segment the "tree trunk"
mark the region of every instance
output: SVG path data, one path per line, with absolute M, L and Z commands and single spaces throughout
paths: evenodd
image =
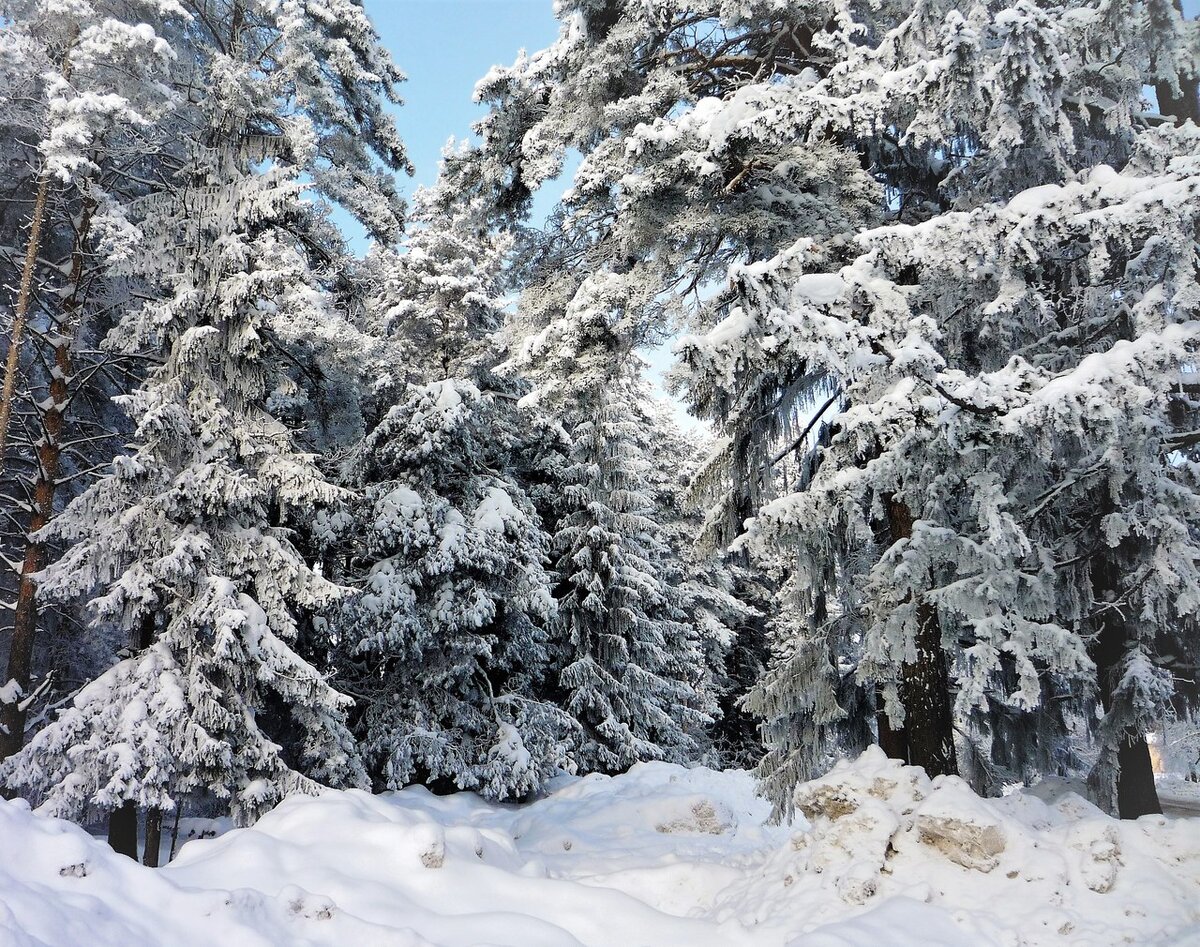
M 1132 728 L 1126 728 L 1118 735 L 1116 749 L 1118 771 L 1116 790 L 1118 815 L 1123 819 L 1134 819 L 1146 814 L 1161 814 L 1161 809 L 1154 781 L 1152 763 L 1144 733 Z M 1105 610 L 1099 633 L 1091 650 L 1091 656 L 1096 665 L 1098 694 L 1106 713 L 1112 710 L 1115 686 L 1120 677 L 1122 661 L 1127 651 L 1130 639 L 1124 620 L 1116 607 Z M 1099 562 L 1093 570 L 1093 593 L 1097 599 L 1118 598 L 1120 589 L 1120 568 L 1114 558 Z
M 132 802 L 125 802 L 122 806 L 111 811 L 109 817 L 107 841 L 115 852 L 137 860 L 138 814 L 136 804 Z
M 36 194 L 17 301 L 11 329 L 0 402 L 0 471 L 3 470 L 15 388 L 21 342 L 32 294 L 32 284 L 41 242 L 41 237 L 48 199 L 50 176 L 48 172 L 42 170 Z
M 9 702 L 0 703 L 0 760 L 5 759 L 22 746 L 24 737 L 25 709 L 21 701 L 30 683 L 35 628 L 29 623 L 21 621 L 23 604 L 27 614 L 31 607 L 25 576 L 40 567 L 30 544 L 26 551 L 7 668 L 4 681 L 16 684 L 19 689 Z M 39 250 L 49 188 L 49 175 L 43 170 L 36 195 L 15 313 L 12 326 L 0 400 L 0 472 L 4 468 L 8 431 L 10 424 L 21 341 L 32 292 L 32 282 Z M 38 520 L 36 509 L 32 521 Z
M 53 514 L 61 447 L 62 413 L 66 403 L 65 390 L 65 382 L 56 377 L 51 384 L 53 406 L 44 417 L 44 436 L 37 448 L 38 472 L 34 490 L 34 503 L 26 539 L 26 547 L 18 589 L 8 664 L 7 678 L 16 682 L 24 690 L 28 689 L 38 622 L 37 589 L 33 576 L 45 566 L 46 543 L 37 537 L 38 531 L 48 524 Z M 0 705 L 0 718 L 4 731 L 0 736 L 0 760 L 19 751 L 23 743 L 26 714 L 24 703 L 17 701 Z
M 889 758 L 907 762 L 909 758 L 908 742 L 903 727 L 893 727 L 884 708 L 882 689 L 876 687 L 876 715 L 877 743 Z
M 1200 97 L 1198 97 L 1196 83 L 1194 78 L 1189 81 L 1184 77 L 1180 77 L 1181 92 L 1177 96 L 1168 83 L 1161 81 L 1155 84 L 1160 113 L 1174 118 L 1176 124 L 1181 125 L 1189 119 L 1200 126 Z
M 159 861 L 161 844 L 162 810 L 156 807 L 148 810 L 145 819 L 145 840 L 143 854 L 143 864 L 149 867 L 159 867 Z
M 911 764 L 924 767 L 929 776 L 957 774 L 958 770 L 954 740 L 953 716 L 947 658 L 943 646 L 936 606 L 922 598 L 918 603 L 918 631 L 916 643 L 917 661 L 904 666 L 901 682 L 901 693 L 906 713 L 905 732 Z
M 1178 95 L 1167 81 L 1160 80 L 1154 85 L 1160 114 L 1174 118 L 1177 125 L 1181 125 L 1190 120 L 1200 126 L 1200 81 L 1196 75 L 1181 73 L 1176 78 L 1179 88 Z M 1180 15 L 1184 16 L 1181 0 L 1176 0 L 1175 6 Z
M 10 425 L 21 341 L 32 296 L 32 286 L 39 253 L 48 200 L 51 176 L 44 166 L 39 176 L 15 311 L 11 330 L 0 401 L 0 473 L 4 467 L 8 432 Z M 61 72 L 64 80 L 69 79 L 72 71 L 70 55 L 78 34 L 74 34 L 67 43 L 61 57 Z
M 1147 814 L 1162 814 L 1162 809 L 1157 793 L 1149 750 L 1144 735 L 1127 731 L 1118 744 L 1118 759 L 1119 773 L 1117 785 L 1117 805 L 1120 819 L 1134 819 Z
M 13 681 L 25 692 L 29 687 L 32 671 L 32 662 L 38 627 L 37 587 L 33 576 L 45 566 L 47 548 L 37 534 L 53 517 L 59 476 L 72 370 L 70 348 L 81 303 L 84 254 L 95 203 L 89 201 L 84 204 L 73 245 L 70 282 L 72 289 L 63 306 L 63 317 L 54 334 L 54 366 L 49 385 L 49 400 L 40 407 L 42 435 L 36 446 L 38 466 L 34 488 L 33 507 L 26 535 L 26 545 L 18 589 L 6 679 Z M 0 705 L 0 761 L 19 751 L 23 743 L 27 711 L 19 699 Z
M 182 800 L 178 800 L 176 803 L 171 838 L 171 842 L 168 861 L 172 861 L 176 855 L 180 824 L 181 815 L 184 804 Z
M 899 696 L 905 711 L 903 735 L 906 762 L 924 768 L 930 777 L 957 773 L 949 672 L 936 606 L 923 596 L 916 602 L 917 628 L 914 643 L 916 661 L 902 664 L 899 683 Z M 892 497 L 888 502 L 893 541 L 912 538 L 913 516 L 906 504 Z M 889 724 L 880 733 L 881 740 L 886 738 L 898 749 L 893 730 Z

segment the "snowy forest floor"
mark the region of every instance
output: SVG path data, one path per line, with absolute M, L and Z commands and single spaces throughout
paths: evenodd
M 768 811 L 747 774 L 646 763 L 619 777 L 561 778 L 549 796 L 527 805 L 493 805 L 467 793 L 437 798 L 421 788 L 377 796 L 352 791 L 289 799 L 249 829 L 188 842 L 171 865 L 158 870 L 141 867 L 69 823 L 41 817 L 20 802 L 0 804 L 0 942 L 9 947 L 63 947 L 375 945 L 621 945 L 803 945 L 809 947 L 901 945 L 1085 945 L 1200 944 L 1200 820 L 1147 817 L 1125 824 L 1107 817 L 1078 796 L 1025 790 L 998 800 L 981 800 L 956 778 L 938 780 L 870 753 L 801 788 L 797 798 L 809 817 L 784 827 L 764 824 Z

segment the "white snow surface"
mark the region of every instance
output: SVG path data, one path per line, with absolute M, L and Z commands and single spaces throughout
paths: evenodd
M 794 947 L 1172 944 L 1200 944 L 1200 820 L 1148 817 L 1120 824 L 1074 794 L 1018 792 L 1000 800 L 980 800 L 957 778 L 934 780 L 871 751 L 799 790 L 797 800 L 812 821 L 772 827 L 748 773 L 641 764 L 620 777 L 561 777 L 547 797 L 525 805 L 492 804 L 466 793 L 439 798 L 420 788 L 376 796 L 354 790 L 288 799 L 250 828 L 187 843 L 171 866 L 156 870 L 140 867 L 70 823 L 40 816 L 21 801 L 0 804 L 0 942 L 8 947 L 62 947 L 384 945 L 621 945 L 790 945 Z

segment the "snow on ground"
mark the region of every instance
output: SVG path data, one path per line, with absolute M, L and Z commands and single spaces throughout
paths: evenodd
M 881 945 L 1004 945 L 1200 944 L 1200 819 L 1116 822 L 1070 792 L 1046 802 L 1030 792 L 984 801 L 953 777 L 934 781 L 873 751 L 799 790 L 798 803 L 808 817 L 789 827 L 764 825 L 767 810 L 747 774 L 646 763 L 619 777 L 561 778 L 548 797 L 524 806 L 489 804 L 467 793 L 439 798 L 419 788 L 378 796 L 352 791 L 289 799 L 250 828 L 187 843 L 171 866 L 143 869 L 69 823 L 38 816 L 20 802 L 0 804 L 0 943 L 8 947 L 55 947 L 389 945 L 538 945 L 874 947 Z
M 1178 816 L 1200 817 L 1200 783 L 1177 776 L 1166 776 L 1156 780 L 1159 800 L 1165 813 Z

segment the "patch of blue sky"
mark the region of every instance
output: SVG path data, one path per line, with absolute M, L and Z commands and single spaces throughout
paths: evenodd
M 558 23 L 554 17 L 552 0 L 365 0 L 365 6 L 393 59 L 409 78 L 399 88 L 404 104 L 392 109 L 415 171 L 413 178 L 401 177 L 402 190 L 410 197 L 417 187 L 435 183 L 442 151 L 449 139 L 472 140 L 471 125 L 485 114 L 485 108 L 473 101 L 474 86 L 495 65 L 511 65 L 523 49 L 531 53 L 548 46 L 558 34 Z M 537 194 L 533 211 L 535 219 L 542 220 L 556 204 L 573 169 L 569 168 L 560 181 L 553 182 Z M 357 254 L 368 249 L 363 228 L 340 211 L 334 217 Z

